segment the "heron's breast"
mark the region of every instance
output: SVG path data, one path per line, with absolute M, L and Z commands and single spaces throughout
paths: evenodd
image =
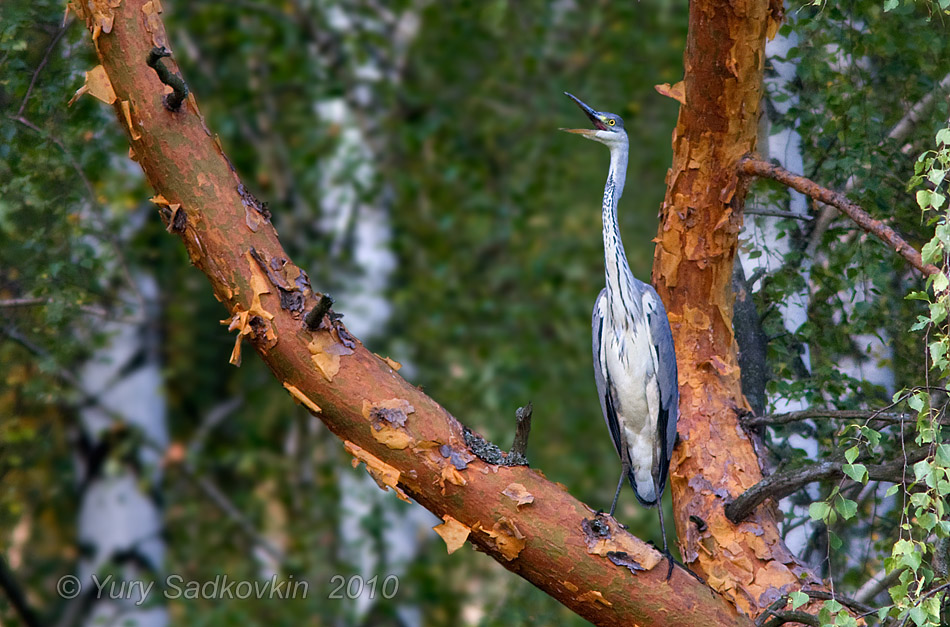
M 613 325 L 613 332 L 604 333 L 605 343 L 603 348 L 607 370 L 613 393 L 618 417 L 624 423 L 623 428 L 638 431 L 651 431 L 655 424 L 654 409 L 658 408 L 658 391 L 652 353 L 653 347 L 647 327 L 638 330 L 634 324 Z

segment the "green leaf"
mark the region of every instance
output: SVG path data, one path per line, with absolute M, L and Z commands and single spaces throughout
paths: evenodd
M 825 502 L 814 502 L 809 507 L 809 516 L 814 520 L 825 520 L 831 512 L 831 508 L 829 504 Z
M 936 239 L 932 239 L 924 244 L 921 250 L 921 254 L 924 262 L 931 263 L 939 260 L 941 248 L 940 241 Z
M 910 327 L 909 331 L 916 331 L 921 330 L 928 326 L 930 322 L 929 318 L 922 316 L 918 316 L 918 319 L 916 323 Z
M 899 0 L 885 0 L 883 6 L 884 12 L 888 12 L 898 7 L 899 3 Z
M 936 515 L 931 512 L 926 512 L 917 517 L 917 523 L 924 529 L 929 532 L 936 526 L 938 521 Z
M 939 145 L 950 144 L 950 128 L 944 128 L 937 132 L 936 137 L 936 143 Z M 950 0 L 942 0 L 940 3 L 941 8 L 948 8 L 944 4 L 945 1 L 949 7 L 950 5 Z
M 860 452 L 860 448 L 856 445 L 848 449 L 845 453 L 845 458 L 849 464 L 853 463 L 857 458 Z
M 801 591 L 794 591 L 788 594 L 790 600 L 792 604 L 792 611 L 797 609 L 808 602 L 810 598 L 807 594 Z
M 830 547 L 834 550 L 839 550 L 843 545 L 842 541 L 838 535 L 833 532 L 829 530 L 828 533 L 828 539 Z
M 915 196 L 918 206 L 923 210 L 929 209 L 931 204 L 932 191 L 925 189 L 917 191 Z
M 940 467 L 950 467 L 950 444 L 939 444 L 936 450 L 935 461 Z
M 947 317 L 947 309 L 945 300 L 937 303 L 931 303 L 929 307 L 931 320 L 935 325 L 941 322 Z
M 857 503 L 847 498 L 840 497 L 835 500 L 835 508 L 845 520 L 851 519 L 857 513 Z
M 857 464 L 847 464 L 843 467 L 843 471 L 848 477 L 857 482 L 866 483 L 867 479 L 867 471 L 864 464 L 859 463 Z
M 857 621 L 854 617 L 849 614 L 847 610 L 841 610 L 835 618 L 835 627 L 857 627 Z
M 912 550 L 902 553 L 898 563 L 903 566 L 906 566 L 916 573 L 922 562 L 922 554 L 913 547 Z
M 898 492 L 899 486 L 897 485 L 891 485 L 893 486 L 889 487 L 885 494 L 885 497 L 889 497 L 892 496 Z
M 925 480 L 932 475 L 932 467 L 930 461 L 925 459 L 914 464 L 913 468 L 915 476 L 915 481 L 920 482 Z
M 944 195 L 934 190 L 931 194 L 930 204 L 933 209 L 938 210 L 942 207 L 946 199 Z M 932 176 L 928 175 L 929 179 L 933 180 Z M 932 174 L 937 171 L 932 171 L 931 174 Z M 943 177 L 941 175 L 940 179 L 941 181 Z M 935 183 L 933 184 L 937 185 L 940 183 Z M 945 174 L 942 171 L 941 174 Z
M 881 438 L 881 433 L 869 427 L 862 425 L 860 429 L 862 434 L 867 440 L 870 448 L 874 448 L 878 446 L 880 442 Z
M 933 282 L 933 286 L 935 293 L 940 293 L 946 290 L 950 282 L 948 279 L 946 273 L 940 272 L 934 276 Z

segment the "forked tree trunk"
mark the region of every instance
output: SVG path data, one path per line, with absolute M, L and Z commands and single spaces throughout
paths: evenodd
M 686 100 L 676 132 L 675 158 L 658 250 L 656 279 L 672 314 L 682 375 L 682 443 L 674 458 L 673 488 L 678 529 L 689 559 L 731 603 L 679 567 L 667 583 L 665 561 L 653 548 L 625 532 L 610 517 L 600 516 L 535 470 L 486 463 L 470 454 L 462 427 L 448 412 L 392 371 L 394 364 L 370 353 L 330 316 L 310 315 L 322 300 L 281 247 L 266 212 L 241 183 L 190 96 L 178 111 L 167 110 L 162 95 L 171 90 L 145 62 L 153 47 L 167 44 L 157 0 L 100 0 L 77 7 L 91 29 L 103 69 L 91 74 L 90 91 L 111 104 L 129 137 L 132 152 L 158 194 L 154 200 L 170 231 L 180 236 L 194 264 L 207 275 L 217 298 L 229 309 L 231 328 L 254 347 L 294 399 L 318 415 L 381 485 L 415 500 L 447 522 L 439 530 L 452 550 L 466 540 L 587 619 L 601 625 L 676 625 L 705 626 L 752 625 L 736 608 L 753 613 L 795 582 L 796 564 L 784 550 L 771 509 L 762 507 L 750 521 L 733 528 L 722 515 L 723 500 L 752 485 L 759 477 L 758 462 L 734 417 L 742 403 L 731 325 L 730 275 L 740 221 L 736 163 L 753 145 L 768 8 L 763 0 L 740 0 L 734 4 L 693 1 L 686 66 Z M 688 520 L 691 513 L 705 520 L 703 533 Z M 175 63 L 166 58 L 158 63 L 177 73 Z
M 765 504 L 739 526 L 728 522 L 723 511 L 724 505 L 762 479 L 758 457 L 738 421 L 738 413 L 749 408 L 741 392 L 739 367 L 732 323 L 734 297 L 731 282 L 746 190 L 736 171 L 739 159 L 755 150 L 766 36 L 777 28 L 781 15 L 781 1 L 771 7 L 768 0 L 704 0 L 691 3 L 684 82 L 663 91 L 682 102 L 673 140 L 673 163 L 668 175 L 653 269 L 653 281 L 669 312 L 679 366 L 680 386 L 679 443 L 673 455 L 670 478 L 677 530 L 685 562 L 746 614 L 757 615 L 784 593 L 818 581 L 788 552 L 779 534 L 776 507 Z

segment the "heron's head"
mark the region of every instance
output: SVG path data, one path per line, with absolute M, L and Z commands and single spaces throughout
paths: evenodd
M 593 124 L 594 129 L 559 129 L 567 132 L 581 135 L 587 138 L 604 144 L 610 147 L 621 144 L 627 144 L 628 140 L 623 121 L 621 117 L 612 113 L 596 111 L 570 93 L 564 93 L 575 102 L 581 110 L 583 110 Z

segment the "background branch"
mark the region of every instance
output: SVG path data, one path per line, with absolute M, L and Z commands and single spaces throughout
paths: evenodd
M 756 176 L 775 180 L 818 201 L 835 207 L 847 215 L 857 224 L 867 232 L 877 237 L 905 259 L 925 276 L 939 272 L 938 267 L 923 262 L 920 253 L 909 244 L 889 226 L 871 216 L 857 205 L 849 200 L 842 194 L 821 186 L 807 178 L 792 173 L 777 165 L 756 158 L 748 157 L 740 161 L 740 170 L 744 175 Z
M 797 469 L 772 475 L 764 479 L 745 492 L 725 507 L 725 512 L 728 519 L 736 524 L 752 513 L 755 508 L 769 498 L 778 500 L 813 482 L 846 476 L 843 469 L 846 463 L 836 461 L 827 461 Z M 881 464 L 866 465 L 869 480 L 903 483 L 906 467 L 926 458 L 930 452 L 926 447 L 908 451 L 905 457 Z
M 0 589 L 2 589 L 11 605 L 26 627 L 41 627 L 43 624 L 33 609 L 29 604 L 24 593 L 17 580 L 16 577 L 8 565 L 2 554 L 0 554 Z
M 908 420 L 902 414 L 894 412 L 883 412 L 871 410 L 843 410 L 812 408 L 804 410 L 763 416 L 747 415 L 740 417 L 740 422 L 746 427 L 769 426 L 780 425 L 815 418 L 823 418 L 857 420 L 866 419 L 892 423 L 899 423 Z

